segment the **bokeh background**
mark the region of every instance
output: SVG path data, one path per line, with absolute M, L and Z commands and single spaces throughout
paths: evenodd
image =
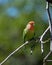
M 46 10 L 45 6 L 46 8 L 46 1 L 44 0 L 0 0 L 0 62 L 1 62 L 13 51 L 22 44 L 23 44 L 23 36 L 22 38 L 23 34 L 23 31 L 27 23 L 32 20 L 35 21 L 35 36 L 38 37 L 42 35 L 42 34 L 48 26 L 48 18 Z M 34 50 L 33 48 L 33 53 L 31 56 L 30 51 L 30 47 L 27 46 L 27 47 L 25 50 L 24 47 L 13 55 L 14 56 L 9 57 L 11 58 L 7 60 L 3 65 L 42 65 L 42 60 L 43 56 L 41 55 L 40 44 L 41 43 L 35 43 Z M 44 56 L 48 53 L 49 49 L 49 42 L 46 44 L 44 44 L 44 53 L 45 51 Z M 49 38 L 50 36 L 50 35 L 49 31 L 48 31 L 44 38 L 44 40 Z M 51 18 L 52 16 L 52 9 L 50 6 Z

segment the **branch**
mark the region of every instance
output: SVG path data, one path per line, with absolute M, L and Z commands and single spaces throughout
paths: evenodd
M 48 15 L 48 19 L 50 30 L 51 37 L 50 44 L 50 51 L 43 60 L 43 65 L 46 65 L 45 62 L 51 53 L 52 51 L 52 24 L 51 17 L 49 9 L 49 2 L 46 2 L 46 8 Z M 49 60 L 48 59 L 48 61 L 49 61 Z
M 43 65 L 46 65 L 46 61 L 47 62 L 52 60 L 48 60 L 46 59 L 50 56 L 51 52 L 51 50 L 45 57 L 43 60 Z
M 46 2 L 46 8 L 48 15 L 48 20 L 50 28 L 50 32 L 52 35 L 51 31 L 52 32 L 51 26 L 52 22 L 50 13 L 49 8 L 49 4 L 50 3 Z
M 27 41 L 15 50 L 3 60 L 0 64 L 1 65 L 7 61 L 11 56 L 19 50 L 24 46 L 28 44 L 30 42 L 28 41 Z
M 50 13 L 49 8 L 49 3 L 47 1 L 47 7 L 48 19 L 49 24 L 50 28 L 50 33 L 51 37 L 49 38 L 51 38 L 50 43 L 50 51 L 52 51 L 52 22 Z
M 44 41 L 43 42 L 43 38 L 47 32 L 50 28 L 50 26 L 48 26 L 48 27 L 40 37 L 40 41 L 42 44 L 48 42 L 48 40 Z
M 49 26 L 41 36 L 40 38 L 41 46 L 41 50 L 43 54 L 43 43 L 45 43 L 49 41 L 50 39 L 45 41 L 42 40 L 48 30 L 50 30 L 51 35 L 51 40 L 50 44 L 51 42 L 50 49 L 51 51 L 52 49 L 51 45 L 52 47 L 52 29 L 51 25 L 52 23 L 50 13 L 49 8 L 49 4 L 50 3 L 46 2 L 46 9 L 48 13 L 48 18 Z
M 43 41 L 43 38 L 47 32 L 50 28 L 50 26 L 48 26 L 48 27 L 40 37 L 41 47 L 41 55 L 43 52 L 43 44 L 48 42 L 50 39 L 49 39 L 45 41 Z

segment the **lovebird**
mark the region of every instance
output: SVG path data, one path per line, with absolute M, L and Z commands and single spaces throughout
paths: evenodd
M 35 36 L 34 27 L 35 26 L 35 22 L 33 21 L 28 22 L 28 24 L 26 26 L 23 32 L 23 40 L 24 40 L 24 44 L 27 41 L 31 40 Z M 30 45 L 31 45 L 31 50 L 30 53 L 32 54 L 32 47 L 33 47 L 33 42 L 32 41 Z M 32 44 L 32 45 L 31 44 Z

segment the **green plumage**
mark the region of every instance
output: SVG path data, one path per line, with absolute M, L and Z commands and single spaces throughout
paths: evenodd
M 29 30 L 25 28 L 23 32 L 23 36 L 24 42 L 29 40 L 34 37 L 34 30 Z
M 23 38 L 24 42 L 25 42 L 33 38 L 34 36 L 34 30 L 29 30 L 25 28 L 23 32 Z M 32 48 L 31 49 L 31 51 L 30 52 L 32 56 L 32 50 L 33 50 L 35 45 L 34 41 L 31 41 L 28 45 L 27 47 L 25 46 L 26 49 L 28 47 Z

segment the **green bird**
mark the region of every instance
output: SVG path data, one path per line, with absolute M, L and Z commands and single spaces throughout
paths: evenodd
M 27 41 L 31 40 L 35 35 L 34 29 L 35 23 L 34 21 L 30 21 L 30 23 L 29 21 L 25 28 L 23 32 L 23 37 L 24 43 Z M 30 43 L 31 47 L 31 51 L 30 51 L 32 55 L 32 48 L 34 45 L 33 46 L 34 42 L 33 41 Z

